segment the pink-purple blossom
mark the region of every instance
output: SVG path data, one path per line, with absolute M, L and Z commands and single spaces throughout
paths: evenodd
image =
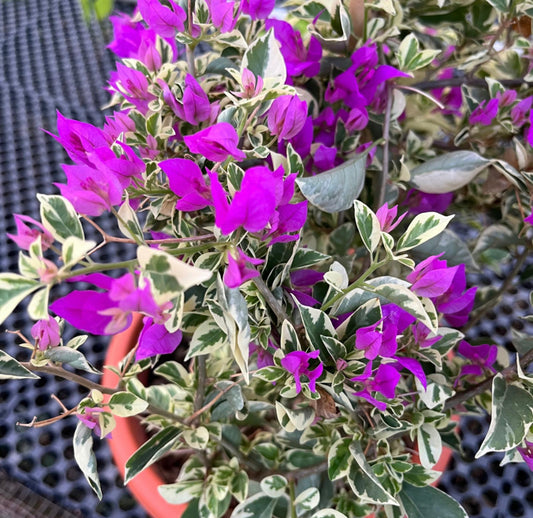
M 123 188 L 120 182 L 115 175 L 109 173 L 108 171 L 84 165 L 64 165 L 62 166 L 67 178 L 67 184 L 55 184 L 60 190 L 62 195 L 71 202 L 73 206 L 79 213 L 90 216 L 98 216 L 115 206 L 120 204 L 122 200 Z
M 396 228 L 406 215 L 406 212 L 396 219 L 397 216 L 398 206 L 396 205 L 389 209 L 387 202 L 376 211 L 376 215 L 380 225 L 381 230 L 384 232 L 390 232 Z
M 268 127 L 271 133 L 281 139 L 287 140 L 297 135 L 302 129 L 305 123 L 307 116 L 307 103 L 299 99 L 297 95 L 282 95 L 274 100 L 269 110 L 267 119 Z
M 273 27 L 275 36 L 281 45 L 280 51 L 284 59 L 288 76 L 295 76 L 304 75 L 307 77 L 314 77 L 320 70 L 320 60 L 322 56 L 322 48 L 318 40 L 313 36 L 311 36 L 307 49 L 304 44 L 300 32 L 295 29 L 287 22 L 279 20 L 270 19 L 265 21 L 265 26 L 267 30 Z
M 362 397 L 383 412 L 387 406 L 385 402 L 377 400 L 371 393 L 378 392 L 388 399 L 393 399 L 395 396 L 396 388 L 400 380 L 401 376 L 397 369 L 390 364 L 383 364 L 379 365 L 374 376 L 372 376 L 372 362 L 370 361 L 366 366 L 364 371 L 361 375 L 351 378 L 351 381 L 362 383 L 363 389 L 354 393 L 355 396 Z
M 185 11 L 181 8 L 179 4 L 173 0 L 166 0 L 170 7 L 165 6 L 158 0 L 138 0 L 138 8 L 145 22 L 158 34 L 163 37 L 174 37 L 177 30 L 182 33 L 185 29 L 184 23 L 187 18 Z
M 240 11 L 240 6 L 235 13 L 235 0 L 206 0 L 207 5 L 211 16 L 212 24 L 219 29 L 221 33 L 231 32 L 235 27 Z
M 159 162 L 160 167 L 168 177 L 168 183 L 170 190 L 180 198 L 175 205 L 177 209 L 185 212 L 199 210 L 213 204 L 211 198 L 211 192 L 205 181 L 199 166 L 194 162 L 190 160 L 179 158 L 174 158 Z
M 86 426 L 92 430 L 97 436 L 101 438 L 102 432 L 100 424 L 100 414 L 105 411 L 103 408 L 95 407 L 89 407 L 87 406 L 82 408 L 82 410 L 76 413 L 76 417 Z M 111 438 L 111 433 L 109 433 L 104 437 Z
M 241 0 L 241 6 L 242 12 L 249 15 L 253 19 L 251 20 L 266 19 L 273 10 L 275 6 L 275 0 Z
M 207 95 L 198 82 L 191 74 L 187 74 L 185 80 L 185 85 L 183 91 L 183 95 L 181 103 L 176 102 L 172 103 L 172 107 L 178 117 L 192 125 L 196 125 L 209 119 L 211 115 L 211 106 Z
M 460 377 L 469 375 L 476 376 L 482 376 L 487 370 L 495 374 L 496 370 L 493 366 L 497 356 L 497 346 L 485 344 L 473 346 L 464 340 L 462 340 L 457 348 L 457 352 L 470 361 L 470 363 L 462 367 L 457 379 L 456 385 Z
M 228 263 L 227 268 L 224 274 L 223 280 L 226 286 L 230 288 L 236 288 L 248 280 L 252 279 L 260 275 L 256 269 L 248 265 L 256 266 L 265 262 L 264 260 L 251 257 L 245 254 L 240 248 L 236 248 L 234 251 L 230 251 L 227 256 Z
M 139 70 L 127 67 L 121 63 L 117 63 L 116 70 L 110 74 L 109 84 L 111 92 L 116 92 L 123 96 L 129 102 L 135 106 L 141 113 L 146 114 L 148 111 L 148 105 L 151 101 L 156 99 L 155 95 L 149 91 L 150 84 L 145 74 Z
M 144 317 L 143 322 L 143 327 L 139 335 L 139 345 L 136 351 L 135 358 L 136 361 L 162 354 L 169 354 L 173 353 L 180 343 L 182 339 L 182 332 L 178 330 L 174 332 L 169 332 L 163 324 L 156 324 L 152 317 Z
M 527 466 L 533 471 L 533 443 L 526 440 L 523 447 L 517 447 L 517 451 L 519 452 Z
M 54 243 L 54 238 L 50 232 L 39 222 L 28 216 L 18 214 L 14 214 L 14 217 L 17 230 L 17 234 L 13 234 L 7 233 L 7 236 L 11 239 L 22 249 L 28 250 L 31 244 L 39 237 L 41 237 L 41 246 L 43 251 L 49 248 Z M 31 227 L 27 225 L 27 224 L 33 225 Z
M 59 345 L 61 341 L 60 328 L 56 319 L 51 317 L 37 321 L 31 328 L 31 334 L 35 341 L 35 343 L 38 349 L 44 351 L 50 347 L 54 347 Z
M 495 97 L 488 101 L 482 101 L 473 111 L 470 115 L 469 119 L 469 123 L 471 124 L 490 125 L 496 116 L 498 112 L 499 104 L 499 98 Z
M 209 160 L 216 162 L 224 162 L 230 155 L 236 160 L 243 160 L 247 157 L 244 152 L 238 149 L 239 137 L 234 127 L 230 124 L 226 122 L 221 122 L 210 126 L 192 135 L 185 136 L 184 140 L 190 151 L 204 156 Z
M 309 353 L 302 351 L 295 351 L 288 353 L 285 357 L 281 359 L 281 366 L 293 375 L 295 379 L 296 393 L 299 394 L 302 388 L 301 381 L 301 376 L 306 376 L 308 379 L 310 392 L 316 392 L 316 382 L 322 374 L 324 366 L 320 361 L 315 369 L 310 369 L 310 364 L 312 359 L 317 359 L 320 353 L 317 349 Z

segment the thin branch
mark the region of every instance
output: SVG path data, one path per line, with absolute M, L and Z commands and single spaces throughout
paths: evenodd
M 211 400 L 206 404 L 197 410 L 195 412 L 185 419 L 184 424 L 188 425 L 189 424 L 193 423 L 195 419 L 196 419 L 203 413 L 213 406 L 219 399 L 233 388 L 238 383 L 232 383 L 231 385 L 222 390 L 220 390 L 218 394 Z
M 378 175 L 376 187 L 376 195 L 375 208 L 377 209 L 383 205 L 385 198 L 386 186 L 389 175 L 389 149 L 391 113 L 393 98 L 391 86 L 387 84 L 386 93 L 387 99 L 387 103 L 384 120 L 383 131 L 384 145 L 383 149 L 382 168 Z
M 489 390 L 492 385 L 493 380 L 496 375 L 495 374 L 481 382 L 463 391 L 458 392 L 446 402 L 445 409 L 451 409 L 463 403 L 468 400 Z M 517 364 L 500 371 L 506 381 L 514 381 L 517 377 Z M 526 369 L 529 364 L 533 362 L 533 349 L 525 354 L 521 360 L 524 369 Z
M 269 306 L 275 314 L 278 319 L 280 323 L 286 320 L 290 320 L 288 315 L 277 299 L 274 296 L 262 278 L 260 276 L 253 279 L 253 281 L 258 290 L 264 298 Z
M 207 378 L 206 367 L 206 357 L 203 355 L 196 357 L 195 361 L 197 373 L 197 385 L 196 394 L 194 400 L 194 411 L 195 420 L 202 412 L 202 408 L 204 403 L 205 393 L 205 387 Z M 192 424 L 193 420 L 190 421 Z
M 447 79 L 443 79 L 423 81 L 410 85 L 419 90 L 429 90 L 450 87 L 459 87 L 463 85 L 474 86 L 484 88 L 488 88 L 488 84 L 484 79 L 472 78 L 465 76 L 460 76 Z M 517 87 L 523 85 L 521 84 L 533 85 L 533 83 L 526 81 L 523 79 L 502 79 L 498 81 L 504 86 L 509 87 Z
M 516 276 L 520 271 L 526 259 L 528 258 L 530 251 L 530 247 L 525 247 L 521 254 L 518 257 L 514 267 L 505 279 L 497 293 L 489 301 L 483 305 L 461 330 L 464 333 L 474 326 L 485 316 L 487 312 L 499 303 L 501 296 L 511 288 Z

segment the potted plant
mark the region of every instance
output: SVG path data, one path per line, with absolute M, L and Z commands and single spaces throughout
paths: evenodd
M 467 516 L 460 504 L 431 485 L 438 475 L 434 468 L 445 444 L 460 449 L 453 415 L 490 412 L 491 425 L 477 456 L 493 451 L 505 452 L 504 462 L 533 461 L 529 430 L 533 420 L 533 397 L 527 367 L 533 359 L 532 338 L 516 332 L 514 358 L 490 342 L 480 343 L 469 332 L 520 274 L 531 249 L 529 147 L 533 142 L 529 69 L 531 8 L 528 2 L 373 2 L 290 1 L 283 13 L 272 14 L 274 2 L 139 0 L 135 15 L 114 17 L 115 38 L 109 47 L 122 59 L 108 81 L 115 111 L 102 129 L 58 115 L 57 138 L 72 159 L 57 195 L 39 195 L 41 222 L 16 214 L 17 233 L 11 236 L 21 247 L 18 273 L 0 273 L 0 322 L 28 297 L 27 315 L 36 322 L 30 337 L 20 336 L 29 358 L 22 362 L 0 352 L 1 376 L 31 381 L 41 372 L 61 376 L 89 389 L 79 405 L 56 418 L 76 415 L 78 422 L 73 439 L 76 460 L 92 488 L 101 495 L 92 440 L 115 433 L 116 418 L 137 416 L 147 431 L 146 441 L 125 463 L 126 484 L 167 454 L 181 457 L 178 476 L 159 487 L 159 494 L 172 505 L 187 504 L 189 516 L 334 517 Z M 104 368 L 116 381 L 108 387 L 73 371 L 95 372 L 82 350 L 86 334 L 113 335 L 131 328 L 134 313 L 143 317 L 134 348 L 117 364 Z M 467 286 L 466 272 L 486 268 L 496 270 L 506 261 L 513 264 L 500 292 Z M 126 259 L 120 262 L 96 261 L 93 254 L 110 242 L 123 243 Z M 97 222 L 102 217 L 116 220 L 116 233 L 106 233 Z M 72 326 L 81 333 L 63 342 L 62 327 Z M 89 241 L 84 234 L 91 226 L 101 238 Z M 171 355 L 184 349 L 183 363 Z

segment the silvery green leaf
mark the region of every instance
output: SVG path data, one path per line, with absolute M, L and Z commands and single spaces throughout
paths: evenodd
M 140 447 L 127 461 L 125 467 L 125 474 L 124 481 L 126 485 L 130 480 L 147 467 L 154 463 L 171 449 L 174 445 L 182 432 L 176 426 L 169 426 L 159 431 Z
M 352 455 L 349 447 L 352 440 L 352 438 L 341 438 L 333 444 L 328 453 L 328 476 L 331 482 L 348 475 L 351 465 Z
M 402 252 L 421 245 L 434 237 L 439 235 L 446 227 L 453 216 L 444 216 L 435 212 L 427 212 L 418 215 L 413 219 L 404 233 L 399 239 L 397 245 L 397 252 Z
M 476 459 L 491 451 L 506 451 L 519 445 L 525 437 L 533 421 L 533 396 L 527 391 L 517 386 L 507 383 L 501 374 L 497 374 L 494 378 L 492 388 L 492 411 L 491 422 L 485 438 L 476 455 Z
M 528 353 L 533 347 L 533 337 L 527 333 L 521 332 L 511 327 L 512 341 L 513 345 L 516 349 L 518 353 L 523 355 Z
M 483 229 L 479 235 L 472 253 L 477 257 L 483 252 L 491 248 L 507 248 L 520 242 L 519 240 L 515 232 L 514 232 L 507 226 L 500 224 L 494 224 Z
M 214 388 L 218 389 L 211 394 L 215 398 L 219 392 L 226 391 L 222 397 L 217 402 L 211 411 L 211 417 L 212 421 L 218 421 L 235 416 L 236 412 L 242 410 L 245 404 L 241 386 L 240 385 L 227 380 L 223 380 L 216 383 Z M 210 398 L 206 398 L 206 404 L 210 402 Z
M 200 496 L 203 492 L 204 480 L 182 480 L 171 484 L 166 484 L 158 486 L 158 493 L 169 503 L 175 505 L 184 504 Z
M 287 479 L 281 475 L 271 475 L 261 480 L 260 485 L 262 491 L 267 495 L 272 498 L 277 498 L 281 496 L 285 493 L 288 483 Z
M 472 180 L 484 169 L 490 164 L 490 160 L 486 159 L 471 151 L 456 151 L 433 158 L 420 165 L 411 171 L 411 178 L 410 182 L 412 186 L 426 193 L 445 193 L 453 191 L 466 185 Z
M 43 288 L 37 291 L 32 297 L 28 306 L 27 310 L 28 314 L 33 320 L 37 320 L 46 319 L 49 317 L 48 308 L 48 304 L 51 285 L 48 285 Z
M 376 249 L 379 244 L 381 237 L 381 230 L 379 222 L 375 213 L 371 211 L 369 207 L 357 200 L 354 203 L 355 219 L 356 225 L 363 243 L 367 249 L 371 253 Z
M 22 365 L 14 358 L 13 358 L 4 351 L 0 349 L 0 379 L 41 379 L 37 375 L 33 373 Z
M 63 242 L 70 236 L 75 236 L 82 240 L 84 239 L 84 233 L 78 215 L 69 201 L 60 195 L 52 195 L 36 194 L 40 204 L 40 211 L 42 224 L 58 241 Z
M 92 448 L 93 445 L 92 430 L 86 426 L 83 422 L 79 421 L 74 433 L 73 440 L 74 457 L 77 463 L 89 484 L 100 500 L 102 498 L 102 494 L 96 464 L 96 458 Z
M 442 442 L 440 434 L 432 424 L 424 424 L 417 429 L 417 441 L 419 452 L 420 461 L 423 466 L 429 469 L 433 467 L 438 461 L 442 452 Z
M 416 487 L 404 482 L 402 489 L 398 496 L 405 511 L 406 515 L 410 518 L 427 518 L 431 516 L 437 516 L 440 518 L 468 518 L 468 515 L 458 502 L 440 490 L 430 486 L 420 487 Z
M 267 33 L 260 37 L 255 39 L 246 51 L 243 56 L 241 69 L 246 68 L 253 72 L 256 77 L 259 76 L 263 79 L 265 86 L 271 87 L 284 84 L 286 79 L 286 69 L 284 60 L 279 48 L 279 45 L 274 35 L 274 31 L 271 28 Z
M 410 62 L 415 59 L 419 51 L 419 43 L 417 39 L 414 34 L 410 33 L 402 40 L 398 48 L 397 55 L 399 63 L 399 68 L 402 70 L 407 70 Z
M 335 29 L 339 36 L 332 36 L 326 37 L 322 35 L 310 25 L 309 31 L 320 43 L 323 49 L 329 50 L 333 52 L 340 53 L 345 52 L 348 39 L 351 33 L 351 23 L 349 14 L 343 4 L 337 4 L 336 8 L 332 17 L 331 24 Z
M 300 345 L 297 333 L 292 324 L 289 320 L 285 320 L 282 325 L 281 335 L 280 342 L 280 347 L 282 351 L 286 354 L 290 352 L 296 351 L 300 349 Z
M 384 505 L 384 504 L 399 505 L 396 499 L 385 489 L 367 461 L 358 441 L 354 440 L 349 446 L 352 457 L 355 462 L 352 463 L 348 477 L 348 481 L 354 493 L 364 501 Z
M 412 249 L 410 255 L 415 258 L 418 262 L 431 256 L 439 253 L 444 252 L 442 259 L 447 261 L 448 266 L 456 266 L 460 264 L 465 264 L 468 269 L 477 271 L 479 268 L 464 240 L 459 237 L 455 232 L 449 229 L 446 229 L 438 235 L 430 239 L 424 243 Z
M 339 166 L 314 176 L 302 178 L 298 178 L 296 182 L 302 193 L 309 202 L 325 212 L 333 213 L 349 209 L 361 192 L 364 184 L 365 174 L 366 155 L 362 155 Z
M 319 504 L 320 500 L 320 492 L 318 488 L 314 487 L 310 487 L 301 492 L 296 498 L 294 502 L 297 510 L 298 515 L 311 510 L 315 508 Z
M 187 360 L 199 355 L 209 354 L 219 349 L 228 343 L 228 338 L 222 329 L 212 320 L 208 320 L 199 325 L 194 332 L 190 342 L 188 351 L 185 359 Z
M 194 267 L 163 251 L 145 246 L 139 246 L 137 249 L 137 256 L 142 271 L 151 281 L 151 290 L 157 303 L 164 303 L 178 295 L 182 292 L 195 285 L 200 284 L 208 280 L 212 277 L 212 272 Z
M 27 278 L 13 273 L 0 273 L 0 324 L 9 316 L 19 303 L 28 295 L 41 286 L 41 283 L 36 280 Z
M 239 504 L 233 511 L 230 518 L 272 518 L 274 509 L 278 499 L 274 499 L 262 492 L 255 494 Z
M 120 417 L 128 417 L 139 414 L 145 411 L 148 406 L 148 402 L 128 392 L 117 392 L 111 396 L 108 405 L 112 413 Z
M 44 357 L 51 361 L 69 365 L 77 369 L 96 374 L 100 374 L 102 373 L 92 366 L 81 352 L 75 349 L 72 349 L 66 346 L 59 346 L 47 349 L 44 353 Z

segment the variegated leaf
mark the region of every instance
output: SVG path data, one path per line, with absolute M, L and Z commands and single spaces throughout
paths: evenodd
M 438 235 L 444 230 L 453 216 L 444 216 L 435 212 L 429 212 L 418 214 L 409 225 L 405 232 L 398 241 L 396 249 L 398 253 L 405 251 L 418 246 Z

